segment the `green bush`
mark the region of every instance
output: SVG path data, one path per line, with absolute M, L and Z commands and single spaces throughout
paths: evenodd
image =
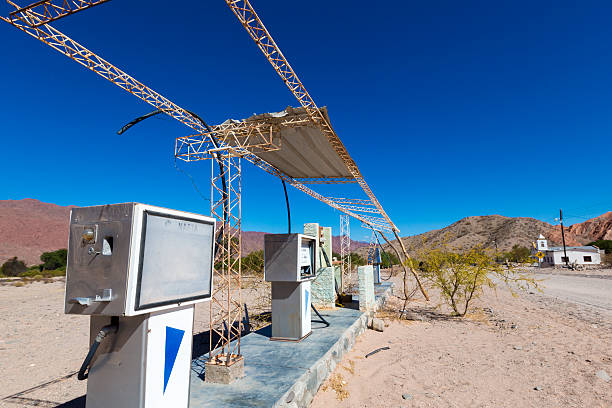
M 612 254 L 612 240 L 596 240 L 598 241 L 591 242 L 586 245 L 589 246 L 596 246 L 600 249 L 604 249 L 606 254 Z
M 438 289 L 443 299 L 452 309 L 455 316 L 464 316 L 468 312 L 471 302 L 482 294 L 485 287 L 495 288 L 501 283 L 506 284 L 513 294 L 518 290 L 528 291 L 531 287 L 538 289 L 538 281 L 530 274 L 522 271 L 504 267 L 495 262 L 495 256 L 481 247 L 476 247 L 466 252 L 460 253 L 452 252 L 446 245 L 439 248 L 421 251 L 419 258 L 423 262 L 411 261 L 411 267 L 420 269 L 420 275 L 434 287 Z
M 45 252 L 39 257 L 43 263 L 43 270 L 54 270 L 66 267 L 67 263 L 67 249 L 60 249 L 55 251 L 49 252 Z
M 2 275 L 11 277 L 19 275 L 27 270 L 25 263 L 17 258 L 18 257 L 13 257 L 5 262 L 0 268 L 0 272 Z
M 245 272 L 251 272 L 257 274 L 263 273 L 264 267 L 264 250 L 257 250 L 259 251 L 254 251 L 242 258 L 242 270 Z
M 518 245 L 514 245 L 511 251 L 504 254 L 504 258 L 510 262 L 525 263 L 529 262 L 530 260 L 531 253 L 530 249 Z
M 18 276 L 28 278 L 36 278 L 39 276 L 46 278 L 53 277 L 61 276 L 65 276 L 66 272 L 65 267 L 60 269 L 52 270 L 43 270 L 42 272 L 38 269 L 29 269 Z

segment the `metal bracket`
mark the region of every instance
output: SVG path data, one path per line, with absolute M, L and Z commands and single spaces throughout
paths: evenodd
M 76 297 L 69 300 L 69 303 L 74 304 L 78 304 L 84 306 L 89 306 L 95 302 L 108 302 L 112 301 L 112 289 L 102 289 L 102 295 L 97 295 L 94 297 Z

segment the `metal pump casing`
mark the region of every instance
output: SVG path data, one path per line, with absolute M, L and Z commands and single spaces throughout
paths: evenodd
M 65 313 L 74 314 L 116 316 L 132 316 L 199 302 L 210 297 L 212 290 L 212 274 L 214 246 L 215 221 L 210 217 L 136 203 L 119 204 L 74 208 L 71 212 L 65 299 Z

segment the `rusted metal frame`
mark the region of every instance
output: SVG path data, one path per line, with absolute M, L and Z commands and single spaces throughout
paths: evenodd
M 223 162 L 224 173 L 218 173 L 211 178 L 211 214 L 222 222 L 222 234 L 221 243 L 215 259 L 215 265 L 220 264 L 219 269 L 215 268 L 215 288 L 211 297 L 209 326 L 210 330 L 210 342 L 209 363 L 230 365 L 242 358 L 240 350 L 242 325 L 241 268 L 241 168 L 240 159 L 229 149 L 216 153 Z M 226 179 L 226 192 L 221 185 L 222 176 Z M 217 333 L 218 341 L 213 345 L 213 333 Z M 225 218 L 223 212 L 225 207 L 227 213 Z M 220 309 L 215 313 L 214 308 Z
M 199 120 L 182 108 L 113 65 L 53 27 L 47 24 L 36 27 L 0 16 L 1 19 L 63 54 L 85 67 L 158 109 L 161 109 L 170 116 L 200 133 L 208 132 Z M 249 152 L 245 152 L 243 157 L 247 160 L 271 174 L 276 175 L 284 179 L 299 190 L 367 224 L 370 222 L 350 211 L 346 210 L 300 183 L 287 176 Z M 34 24 L 42 22 L 42 20 L 26 10 L 22 13 Z
M 369 213 L 380 214 L 377 208 L 373 207 L 360 206 L 354 205 L 349 205 L 343 204 L 342 207 L 349 210 L 357 212 L 364 212 Z
M 284 82 L 308 113 L 311 118 L 321 129 L 336 152 L 343 161 L 355 179 L 372 202 L 393 229 L 397 229 L 376 198 L 368 185 L 363 178 L 356 164 L 337 135 L 305 88 L 295 72 L 277 45 L 248 0 L 225 0 L 228 5 Z
M 355 179 L 347 177 L 327 177 L 313 178 L 309 178 L 303 177 L 305 178 L 296 177 L 295 180 L 300 182 L 304 184 L 343 184 L 356 183 Z
M 369 200 L 361 199 L 341 198 L 331 197 L 327 197 L 331 200 L 339 204 L 354 204 L 367 206 L 371 206 L 375 207 L 375 205 Z
M 367 261 L 368 265 L 372 265 L 373 263 L 373 258 L 376 240 L 375 237 L 376 231 L 372 228 L 372 233 L 370 239 L 368 247 L 368 257 Z
M 384 218 L 385 224 L 378 225 L 379 228 L 391 230 L 400 242 L 406 261 L 410 258 L 398 234 L 399 230 L 394 224 L 383 208 L 362 176 L 356 164 L 323 114 L 319 109 L 274 41 L 248 0 L 225 0 L 228 5 L 284 82 L 308 113 L 312 119 L 320 128 L 363 190 L 379 211 L 380 215 Z M 430 300 L 415 271 L 411 267 L 411 272 L 415 277 L 421 291 L 427 300 Z M 374 222 L 364 221 L 372 226 Z
M 350 253 L 350 246 L 351 242 L 350 235 L 350 219 L 349 215 L 345 214 L 340 214 L 340 251 L 341 271 L 343 278 L 341 281 L 343 286 L 342 291 L 344 291 L 344 277 L 348 281 L 350 281 L 352 271 Z
M 217 139 L 218 143 L 227 144 L 235 148 L 247 149 L 252 153 L 254 149 L 261 151 L 271 151 L 280 149 L 280 137 L 277 145 L 273 138 L 273 132 L 278 131 L 283 128 L 301 127 L 311 123 L 310 118 L 303 118 L 297 119 L 293 118 L 276 123 L 250 122 L 235 122 L 213 126 L 211 132 L 205 132 L 195 135 L 180 137 L 181 148 L 185 147 L 188 151 L 178 153 L 181 157 L 186 157 L 192 154 L 199 155 L 209 148 L 202 149 L 203 144 L 202 142 L 210 140 L 210 136 L 214 134 Z M 190 146 L 195 144 L 197 147 Z
M 30 26 L 37 27 L 59 19 L 66 16 L 95 6 L 111 0 L 41 0 L 24 7 L 20 8 L 12 2 L 9 2 L 18 9 L 9 13 L 9 18 L 12 20 L 16 18 L 29 25 L 28 19 L 25 13 L 27 11 L 35 16 L 40 20 Z

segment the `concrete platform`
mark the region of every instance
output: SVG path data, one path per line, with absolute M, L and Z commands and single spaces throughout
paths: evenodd
M 204 375 L 204 364 L 209 355 L 205 354 L 192 361 L 192 371 L 190 389 L 190 407 L 307 407 L 323 382 L 333 370 L 344 354 L 352 348 L 358 335 L 366 330 L 367 316 L 358 310 L 347 308 L 322 311 L 323 316 L 330 324 L 329 328 L 317 321 L 318 317 L 313 313 L 312 334 L 299 343 L 270 341 L 271 327 L 269 326 L 243 337 L 241 341 L 241 352 L 245 359 L 245 377 L 228 385 L 207 383 L 203 381 Z M 382 305 L 391 292 L 392 284 L 386 282 L 375 287 L 377 305 Z

